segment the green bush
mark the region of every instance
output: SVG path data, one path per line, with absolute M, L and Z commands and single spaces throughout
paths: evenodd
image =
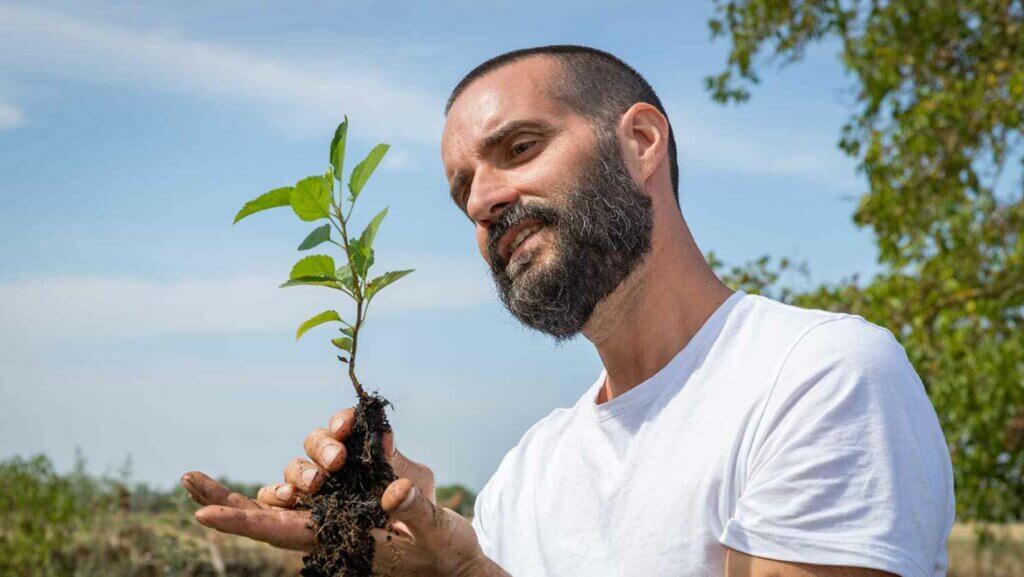
M 184 577 L 241 575 L 256 577 L 280 577 L 296 574 L 297 557 L 244 539 L 220 536 L 193 523 L 190 515 L 195 509 L 182 490 L 160 491 L 141 483 L 128 485 L 129 467 L 125 465 L 118 478 L 92 477 L 85 472 L 84 461 L 79 457 L 71 474 L 58 475 L 48 457 L 37 456 L 30 458 L 15 457 L 0 464 L 0 555 L 0 576 L 39 577 L 133 577 L 179 576 Z M 253 495 L 253 486 L 231 482 L 231 488 Z
M 44 455 L 26 459 L 17 457 L 0 463 L 0 484 L 4 489 L 0 494 L 0 574 L 35 575 L 58 575 L 71 574 L 72 568 L 52 552 L 65 550 L 70 546 L 77 528 L 86 518 L 89 512 L 98 502 L 98 492 L 89 479 L 72 475 L 63 478 L 56 474 L 51 462 Z

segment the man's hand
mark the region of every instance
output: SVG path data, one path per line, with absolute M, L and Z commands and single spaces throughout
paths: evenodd
M 259 492 L 257 500 L 271 506 L 289 507 L 294 504 L 299 492 L 314 492 L 319 489 L 326 477 L 327 472 L 333 472 L 341 469 L 347 457 L 343 441 L 351 434 L 355 421 L 354 410 L 350 408 L 337 413 L 330 419 L 328 428 L 316 428 L 305 437 L 304 448 L 310 460 L 297 458 L 290 462 L 284 472 L 285 483 L 265 486 Z M 405 457 L 396 447 L 393 432 L 387 432 L 382 439 L 383 449 L 397 477 L 410 479 L 423 495 L 435 503 L 435 484 L 433 472 L 426 466 Z
M 378 528 L 372 532 L 376 542 L 374 573 L 393 577 L 441 575 L 495 577 L 507 574 L 482 554 L 471 525 L 456 512 L 435 505 L 433 472 L 427 467 L 405 457 L 396 449 L 393 433 L 387 433 L 382 443 L 398 479 L 389 486 L 382 497 L 382 507 L 392 520 L 392 534 Z M 255 500 L 230 491 L 203 473 L 187 472 L 180 481 L 193 500 L 204 506 L 194 514 L 198 522 L 219 531 L 245 536 L 285 548 L 307 551 L 312 549 L 314 541 L 309 512 L 293 510 L 299 492 L 315 492 L 322 484 L 328 471 L 337 471 L 344 465 L 346 454 L 342 441 L 351 433 L 354 422 L 354 410 L 348 409 L 333 416 L 327 429 L 316 428 L 305 438 L 305 449 L 312 462 L 299 458 L 289 463 L 285 470 L 283 483 L 266 486 L 260 489 Z

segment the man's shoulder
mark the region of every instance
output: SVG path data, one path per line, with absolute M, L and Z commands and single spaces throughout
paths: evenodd
M 761 295 L 746 294 L 734 311 L 736 320 L 727 324 L 722 352 L 726 353 L 725 360 L 733 363 L 737 355 L 745 359 L 744 364 L 753 370 L 773 374 L 779 371 L 787 358 L 795 352 L 814 348 L 836 351 L 852 356 L 859 354 L 873 354 L 879 350 L 890 349 L 893 344 L 902 351 L 892 334 L 886 329 L 855 314 L 803 307 L 781 302 Z
M 755 327 L 761 332 L 774 331 L 787 331 L 798 337 L 804 333 L 817 326 L 845 319 L 857 319 L 881 330 L 886 330 L 866 321 L 860 316 L 845 312 L 804 307 L 782 302 L 762 295 L 752 294 L 747 294 L 742 302 L 745 307 L 744 322 L 749 323 L 749 327 Z
M 770 384 L 762 413 L 761 426 L 772 429 L 771 423 L 784 419 L 805 423 L 812 419 L 821 419 L 835 427 L 855 430 L 854 424 L 871 428 L 881 422 L 911 418 L 929 428 L 937 418 L 922 381 L 905 350 L 892 332 L 857 315 L 838 314 L 819 318 L 816 322 L 807 325 L 786 346 Z
M 891 331 L 858 315 L 841 313 L 823 317 L 805 327 L 790 345 L 784 360 L 785 370 L 790 371 L 804 367 L 817 367 L 846 372 L 861 372 L 869 367 L 891 372 L 897 369 L 910 367 L 905 350 Z
M 826 371 L 853 374 L 869 370 L 888 374 L 914 372 L 903 347 L 890 330 L 855 314 L 800 307 L 756 295 L 749 295 L 750 310 L 744 318 L 744 330 L 752 334 L 757 341 L 771 344 L 777 361 L 777 378 L 798 373 L 810 376 Z
M 872 566 L 901 574 L 919 573 L 912 568 L 931 567 L 953 521 L 955 504 L 949 453 L 938 418 L 905 351 L 892 332 L 857 315 L 843 314 L 822 317 L 802 328 L 794 339 L 787 339 L 779 365 L 752 425 L 736 470 L 731 516 L 720 539 L 723 544 L 768 559 L 778 551 L 796 552 L 808 562 L 817 563 L 851 554 L 852 565 Z

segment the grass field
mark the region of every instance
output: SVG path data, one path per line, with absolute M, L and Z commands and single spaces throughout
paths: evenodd
M 20 572 L 16 575 L 74 575 L 78 577 L 154 577 L 158 576 L 263 577 L 296 576 L 301 565 L 301 554 L 281 550 L 246 539 L 218 533 L 195 524 L 187 513 L 165 512 L 161 513 L 131 513 L 107 517 L 101 525 L 84 528 L 74 536 L 73 544 L 60 556 L 60 561 L 45 572 Z M 1024 577 L 1024 525 L 995 527 L 998 538 L 982 551 L 977 548 L 973 528 L 956 526 L 949 541 L 950 577 Z
M 191 517 L 194 507 L 180 490 L 169 492 L 154 491 L 141 484 L 129 485 L 122 479 L 96 479 L 82 473 L 83 466 L 68 475 L 58 475 L 45 457 L 17 458 L 0 462 L 0 546 L 0 577 L 281 577 L 298 575 L 302 554 L 287 552 L 246 539 L 220 534 L 196 524 Z M 950 577 L 1024 577 L 1024 524 L 993 526 L 993 539 L 980 549 L 973 526 L 956 525 L 949 540 Z M 460 486 L 439 488 L 438 501 L 466 515 L 472 510 L 473 494 Z M 256 487 L 232 484 L 235 490 L 254 495 Z

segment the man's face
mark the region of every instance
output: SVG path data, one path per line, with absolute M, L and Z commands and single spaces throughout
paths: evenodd
M 615 134 L 599 138 L 586 120 L 543 93 L 547 75 L 557 72 L 554 64 L 545 58 L 530 58 L 488 73 L 475 81 L 456 100 L 449 113 L 442 142 L 442 155 L 455 203 L 474 221 L 479 250 L 490 266 L 499 295 L 508 309 L 522 322 L 559 340 L 569 338 L 581 331 L 599 301 L 616 289 L 649 251 L 653 221 L 651 201 L 641 184 L 627 171 Z M 488 138 L 515 121 L 529 122 L 494 139 Z

